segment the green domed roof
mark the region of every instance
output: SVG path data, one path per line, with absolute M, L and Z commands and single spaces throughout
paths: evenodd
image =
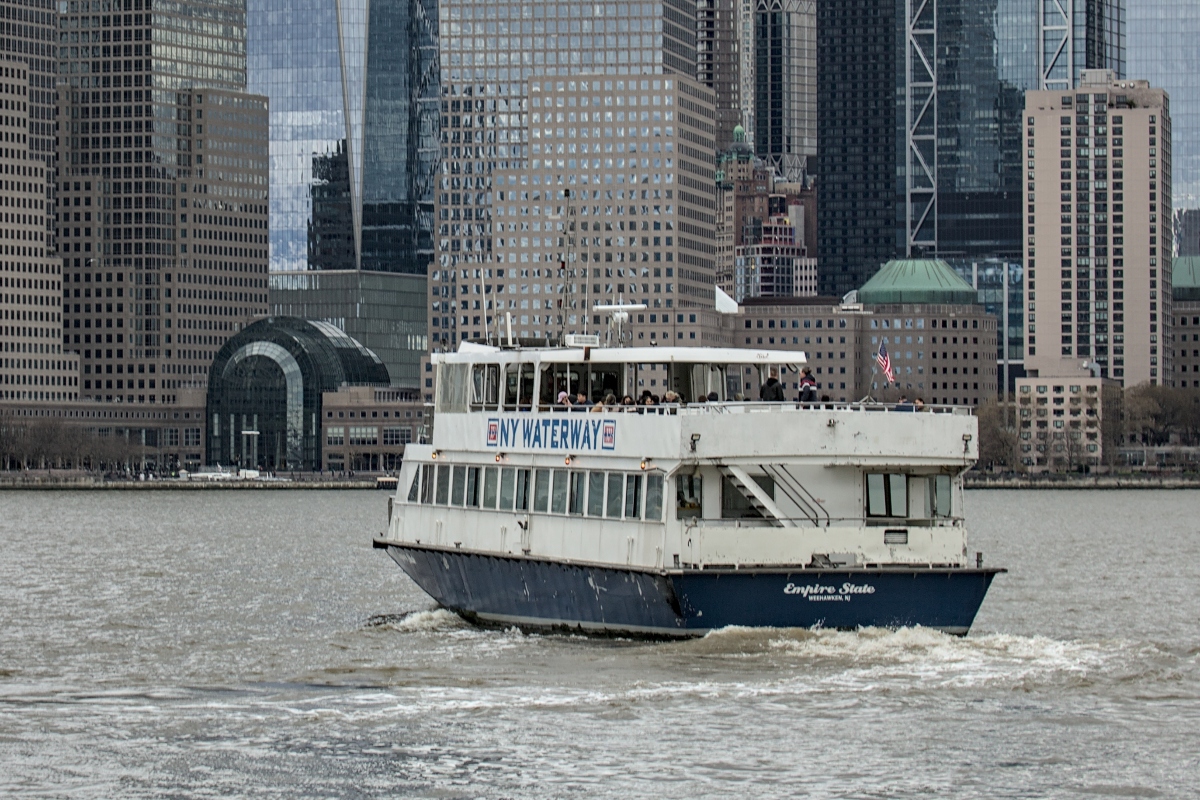
M 975 304 L 979 302 L 978 293 L 945 262 L 939 259 L 905 259 L 889 261 L 858 291 L 858 300 L 864 304 L 928 303 L 947 304 Z
M 735 142 L 745 142 L 745 130 L 742 125 L 738 124 L 733 130 L 733 136 Z
M 1173 262 L 1173 299 L 1177 301 L 1185 301 L 1200 300 L 1200 257 L 1196 256 L 1176 257 Z

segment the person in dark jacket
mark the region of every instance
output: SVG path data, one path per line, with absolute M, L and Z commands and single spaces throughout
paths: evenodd
M 768 379 L 761 388 L 760 393 L 760 400 L 764 402 L 782 402 L 785 400 L 784 389 L 778 378 L 778 370 L 775 368 L 771 368 Z
M 811 368 L 807 366 L 803 368 L 800 383 L 800 392 L 799 401 L 803 403 L 815 402 L 817 398 L 816 389 L 816 382 L 813 376 Z

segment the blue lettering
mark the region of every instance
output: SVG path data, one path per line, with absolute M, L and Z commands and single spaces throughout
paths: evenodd
M 504 448 L 516 447 L 547 450 L 595 451 L 613 448 L 612 439 L 615 433 L 615 420 L 580 418 L 573 415 L 547 415 L 530 417 L 488 420 L 488 446 Z

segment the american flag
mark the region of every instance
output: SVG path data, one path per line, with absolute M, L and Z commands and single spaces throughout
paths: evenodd
M 893 368 L 890 357 L 886 349 L 886 345 L 881 342 L 876 357 L 876 362 L 880 369 L 886 377 L 888 383 L 895 383 Z

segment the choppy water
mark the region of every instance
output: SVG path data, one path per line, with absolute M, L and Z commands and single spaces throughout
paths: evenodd
M 957 639 L 926 630 L 838 632 L 725 630 L 696 641 L 654 644 L 475 630 L 432 605 L 383 553 L 369 547 L 387 512 L 383 493 L 5 493 L 0 497 L 0 796 L 11 797 L 778 797 L 1184 797 L 1194 795 L 1200 768 L 1200 495 L 1186 492 L 976 492 L 968 496 L 976 524 L 971 547 L 1012 572 L 997 578 L 970 637 Z

